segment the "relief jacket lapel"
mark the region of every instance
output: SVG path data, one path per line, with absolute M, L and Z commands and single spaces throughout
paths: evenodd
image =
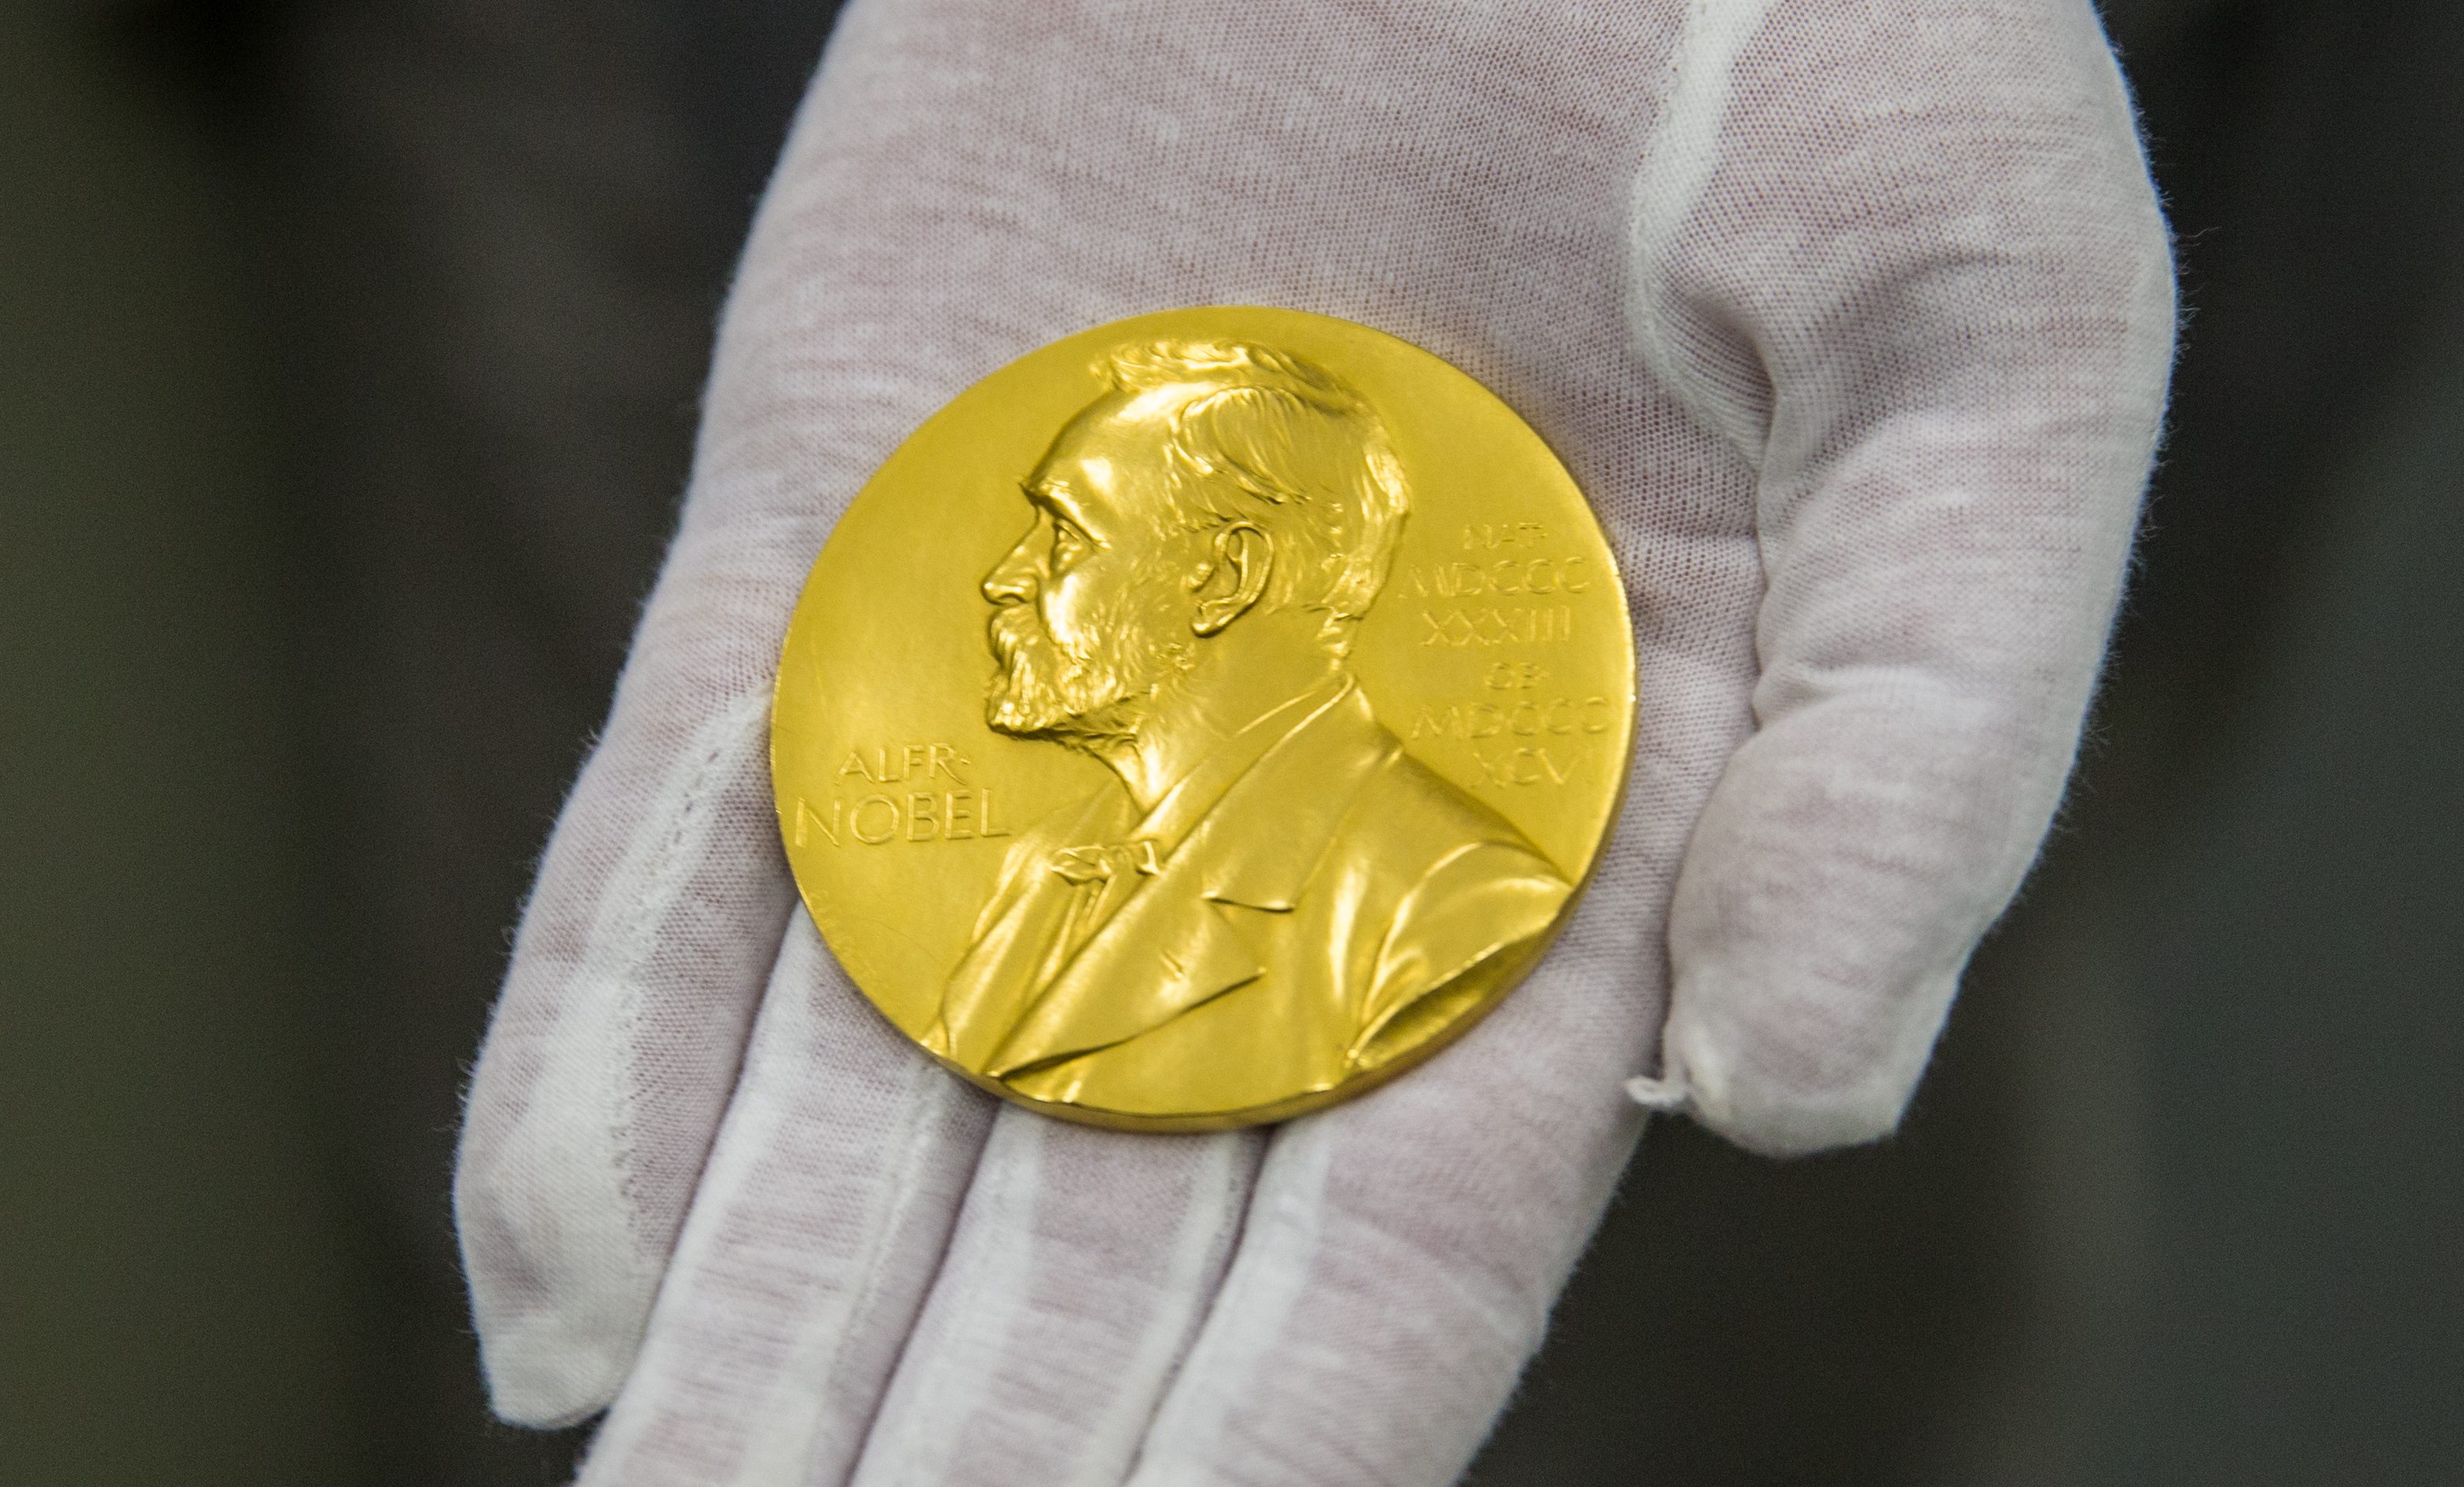
M 1231 786 L 1122 910 L 1104 925 L 1029 1008 L 985 1067 L 987 1073 L 1003 1076 L 1114 1045 L 1270 971 L 1223 910 L 1227 905 L 1283 913 L 1294 908 L 1354 795 L 1396 746 L 1353 685 L 1301 721 Z
M 1001 885 L 981 915 L 973 943 L 944 988 L 940 1018 L 923 1039 L 928 1049 L 974 1070 L 982 1068 L 1038 984 L 1037 972 L 1075 897 L 1075 887 L 1048 869 L 1052 854 L 1066 846 L 1121 831 L 1130 812 L 1126 793 L 1115 786 L 1098 791 L 1082 809 L 1065 811 L 1023 836 L 1009 854 Z

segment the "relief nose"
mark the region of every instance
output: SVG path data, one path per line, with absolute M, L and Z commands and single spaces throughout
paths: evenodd
M 1037 590 L 1037 572 L 1031 550 L 1035 533 L 1031 532 L 1014 546 L 982 581 L 981 590 L 987 600 L 997 605 L 1027 602 L 1035 597 Z

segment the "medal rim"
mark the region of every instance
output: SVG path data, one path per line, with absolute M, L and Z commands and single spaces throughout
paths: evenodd
M 1361 1098 L 1414 1071 L 1464 1038 L 1540 967 L 1581 905 L 1623 818 L 1639 740 L 1641 695 L 1639 662 L 1623 567 L 1591 498 L 1554 447 L 1504 395 L 1446 358 L 1395 333 L 1345 317 L 1283 306 L 1239 303 L 1211 303 L 1146 311 L 1068 332 L 1010 358 L 952 394 L 908 433 L 858 487 L 816 550 L 785 629 L 772 683 L 767 750 L 773 810 L 791 880 L 825 949 L 872 1013 L 885 1021 L 905 1044 L 968 1083 L 1021 1107 L 1075 1124 L 1123 1131 L 1167 1134 L 1221 1132 L 1276 1123 Z M 1513 949 L 1516 964 L 1498 974 L 1496 986 L 1420 1042 L 1384 1061 L 1331 1085 L 1265 1103 L 1224 1111 L 1161 1114 L 1128 1112 L 1029 1096 L 937 1053 L 901 1026 L 831 944 L 805 876 L 797 871 L 791 850 L 793 806 L 783 776 L 781 716 L 789 675 L 783 659 L 795 641 L 803 602 L 841 526 L 889 466 L 976 388 L 1068 342 L 1133 339 L 1152 323 L 1217 314 L 1298 318 L 1387 342 L 1441 366 L 1496 403 L 1563 473 L 1588 519 L 1609 570 L 1619 625 L 1615 643 L 1625 658 L 1624 740 L 1614 761 L 1616 781 L 1582 871 L 1548 927 Z

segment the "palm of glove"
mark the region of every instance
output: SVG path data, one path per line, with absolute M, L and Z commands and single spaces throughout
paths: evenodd
M 1639 1130 L 1629 1076 L 1734 1139 L 1778 1152 L 1875 1137 L 1896 1122 L 1975 939 L 2013 893 L 2058 797 L 2101 646 L 2160 410 L 2172 322 L 2166 248 L 2118 78 L 2086 2 L 1347 7 L 1253 0 L 1145 11 L 940 1 L 850 10 L 768 195 L 722 332 L 691 500 L 602 743 L 557 828 L 473 1087 L 456 1194 L 492 1389 L 508 1418 L 557 1423 L 610 1407 L 585 1482 L 1444 1482 L 1461 1470 L 1528 1356 Z M 1393 1087 L 1270 1132 L 1143 1137 L 1067 1126 L 993 1102 L 936 1069 L 862 1003 L 793 903 L 768 797 L 765 709 L 781 637 L 807 565 L 854 489 L 921 418 L 987 370 L 1063 333 L 1146 309 L 1216 301 L 1285 304 L 1364 321 L 1433 349 L 1496 389 L 1548 437 L 1596 503 L 1635 610 L 1642 714 L 1625 814 L 1574 918 L 1533 978 L 1460 1045 Z

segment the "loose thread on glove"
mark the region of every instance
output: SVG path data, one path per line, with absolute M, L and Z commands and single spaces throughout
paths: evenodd
M 1646 1076 L 1635 1076 L 1625 1081 L 1624 1088 L 1630 1099 L 1639 1105 L 1656 1113 L 1680 1114 L 1690 1108 L 1691 1093 L 1682 1083 Z

